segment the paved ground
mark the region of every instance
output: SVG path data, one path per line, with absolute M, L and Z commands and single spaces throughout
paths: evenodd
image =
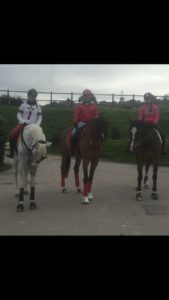
M 169 187 L 169 167 L 159 167 L 159 179 L 158 183 L 160 196 L 160 200 L 151 200 L 150 196 L 151 190 L 143 190 L 144 200 L 138 203 L 135 199 L 135 194 L 136 178 L 137 174 L 135 165 L 131 165 L 105 162 L 100 162 L 96 170 L 93 187 L 93 191 L 95 198 L 94 202 L 87 206 L 81 204 L 81 195 L 77 194 L 74 186 L 73 171 L 72 167 L 69 178 L 67 182 L 68 193 L 62 195 L 60 185 L 60 157 L 50 155 L 47 159 L 40 164 L 37 176 L 36 196 L 38 207 L 36 211 L 28 211 L 29 197 L 25 197 L 25 210 L 22 214 L 16 212 L 17 199 L 13 197 L 15 190 L 12 169 L 0 174 L 0 235 L 122 235 L 169 235 L 169 199 L 168 195 Z

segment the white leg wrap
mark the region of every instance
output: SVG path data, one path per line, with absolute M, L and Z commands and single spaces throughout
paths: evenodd
M 86 197 L 82 197 L 82 201 L 80 201 L 84 204 L 89 204 L 90 203 L 88 197 L 84 196 Z
M 90 192 L 89 191 L 88 196 L 89 201 L 92 201 L 94 198 L 92 193 Z

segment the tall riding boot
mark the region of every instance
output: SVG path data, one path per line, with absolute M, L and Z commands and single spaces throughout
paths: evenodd
M 14 158 L 14 152 L 16 145 L 16 141 L 13 139 L 11 137 L 9 143 L 10 141 L 10 153 L 6 155 L 8 158 Z

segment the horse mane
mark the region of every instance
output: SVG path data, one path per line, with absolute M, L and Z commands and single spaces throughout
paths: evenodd
M 91 135 L 100 135 L 102 133 L 107 134 L 107 125 L 108 125 L 106 121 L 103 116 L 100 116 L 92 120 L 87 123 L 85 129 L 84 129 L 86 134 Z

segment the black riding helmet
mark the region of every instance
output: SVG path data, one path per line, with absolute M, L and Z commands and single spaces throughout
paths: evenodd
M 152 94 L 148 92 L 144 94 L 144 98 L 145 102 L 147 100 L 152 100 L 153 102 L 154 98 L 154 94 L 153 96 Z
M 33 88 L 29 90 L 27 94 L 28 97 L 35 96 L 33 97 L 37 97 L 38 93 L 36 90 L 37 89 L 33 89 Z

